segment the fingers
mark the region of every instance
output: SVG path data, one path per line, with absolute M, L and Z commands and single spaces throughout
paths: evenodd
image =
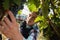
M 8 14 L 11 20 L 11 21 L 15 23 L 16 21 L 16 20 L 12 12 L 11 11 L 7 11 Z
M 0 26 L 0 32 L 3 32 L 5 30 L 4 27 L 5 26 Z
M 6 17 L 4 19 L 4 23 L 5 21 L 7 25 L 10 26 L 11 26 L 11 24 L 10 20 Z
M 9 32 L 9 30 L 6 29 L 6 27 L 0 25 L 0 32 L 5 35 L 6 37 L 10 38 L 10 35 L 12 36 L 11 33 Z M 3 23 L 3 25 L 6 25 Z M 10 35 L 9 35 L 10 34 Z
M 0 26 L 1 31 L 7 30 L 7 26 L 5 22 L 1 22 L 1 28 Z
M 6 28 L 7 28 L 7 24 L 5 22 L 1 22 L 1 25 Z
M 6 35 L 9 31 L 9 29 L 6 24 L 5 22 L 1 22 L 0 28 L 0 32 L 1 32 Z
M 2 28 L 0 24 L 0 33 L 2 30 Z
M 0 31 L 1 33 L 3 28 L 4 28 L 1 23 L 0 21 Z

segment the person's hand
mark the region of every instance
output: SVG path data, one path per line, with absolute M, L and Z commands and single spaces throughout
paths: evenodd
M 8 14 L 11 20 L 10 21 L 8 17 L 4 17 L 4 20 L 0 22 L 1 26 L 0 24 L 0 30 L 4 35 L 12 40 L 23 40 L 23 37 L 19 31 L 18 23 L 17 23 L 15 18 L 12 12 L 10 11 L 5 12 Z

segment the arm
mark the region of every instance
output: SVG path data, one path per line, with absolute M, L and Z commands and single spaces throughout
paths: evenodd
M 23 36 L 22 38 L 21 34 L 17 34 L 17 35 L 10 39 L 11 40 L 23 40 Z
M 17 23 L 15 18 L 12 12 L 8 10 L 7 12 L 6 10 L 6 12 L 9 16 L 11 20 L 11 22 L 8 17 L 4 17 L 3 21 L 0 22 L 1 26 L 0 24 L 0 31 L 8 38 L 10 38 L 10 40 L 23 40 L 23 36 L 22 35 L 19 31 L 18 23 Z

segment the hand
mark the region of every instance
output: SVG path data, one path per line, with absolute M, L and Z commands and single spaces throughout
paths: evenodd
M 12 40 L 23 40 L 23 37 L 19 31 L 18 23 L 17 23 L 15 18 L 12 12 L 8 10 L 6 13 L 8 14 L 11 20 L 10 21 L 8 17 L 4 17 L 4 19 L 5 20 L 1 21 L 0 25 L 1 23 L 0 27 L 0 30 L 4 35 Z

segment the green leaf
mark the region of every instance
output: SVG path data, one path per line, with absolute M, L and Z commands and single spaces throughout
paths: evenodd
M 35 20 L 34 22 L 43 21 L 44 19 L 44 17 L 42 16 L 38 16 Z
M 4 0 L 3 5 L 3 6 L 5 10 L 8 9 L 9 9 L 9 0 Z
M 48 26 L 48 25 L 47 21 L 42 21 L 44 22 L 41 22 L 39 26 L 40 30 L 46 29 Z
M 40 4 L 40 0 L 28 0 L 28 3 L 33 3 L 38 7 Z
M 30 10 L 31 11 L 37 11 L 37 9 L 35 4 L 32 4 L 28 5 L 28 7 Z
M 28 6 L 28 8 L 32 11 L 38 11 L 38 9 L 40 5 L 40 0 L 28 0 L 28 4 L 27 2 Z
M 20 5 L 21 1 L 22 0 L 14 0 L 12 1 L 18 5 Z
M 23 10 L 19 10 L 18 13 L 18 15 L 20 15 L 22 11 Z
M 43 15 L 46 19 L 47 18 L 49 11 L 48 12 L 49 6 L 49 0 L 44 0 L 46 1 L 42 0 L 42 7 Z

